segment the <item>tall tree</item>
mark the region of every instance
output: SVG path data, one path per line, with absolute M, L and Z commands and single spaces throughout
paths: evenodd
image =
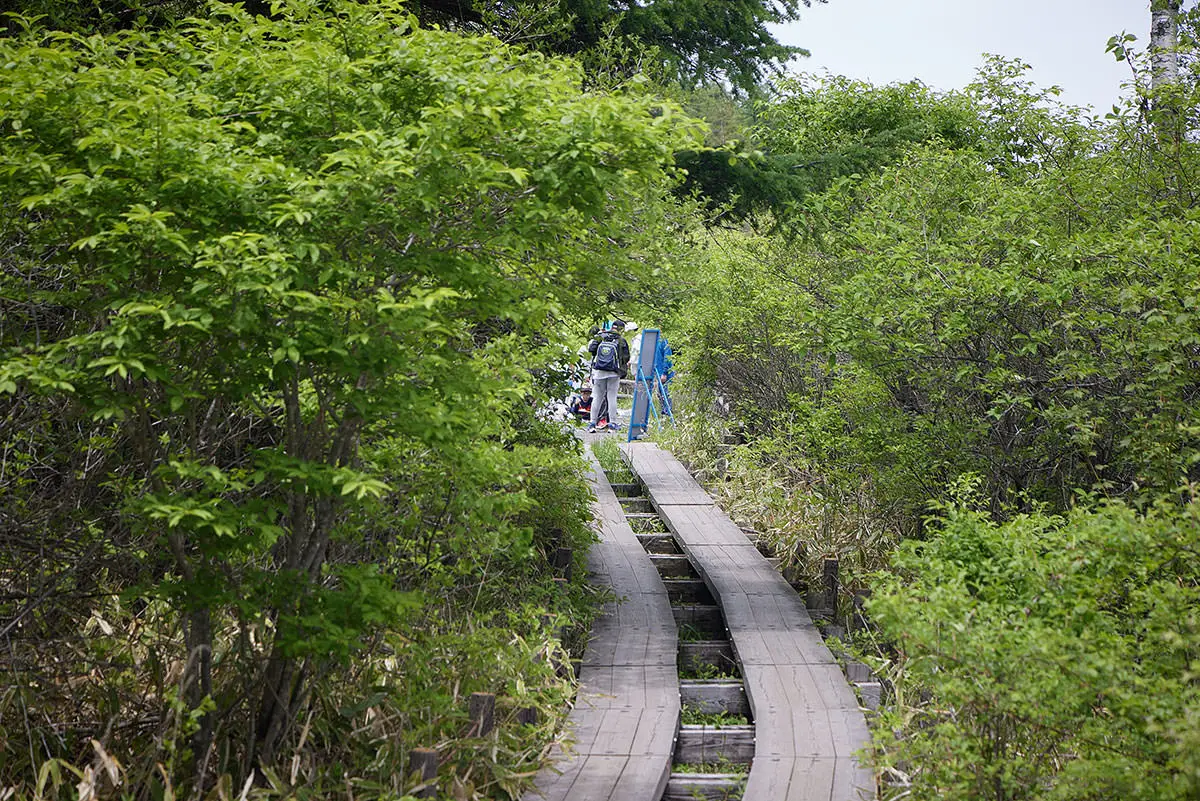
M 1152 88 L 1158 89 L 1178 83 L 1178 19 L 1182 0 L 1153 0 L 1151 7 L 1150 51 L 1152 66 Z
M 808 54 L 803 48 L 780 44 L 768 26 L 798 20 L 801 8 L 827 0 L 722 0 L 718 2 L 696 2 L 692 0 L 541 0 L 504 0 L 498 3 L 486 3 L 479 0 L 414 0 L 412 8 L 423 19 L 479 26 L 491 21 L 528 17 L 530 7 L 557 8 L 559 18 L 570 20 L 566 36 L 550 37 L 542 44 L 560 52 L 578 54 L 599 46 L 612 37 L 624 38 L 649 50 L 647 59 L 656 59 L 669 77 L 688 85 L 700 85 L 723 81 L 743 91 L 751 91 L 765 76 L 796 56 Z
M 209 756 L 268 767 L 282 753 L 316 676 L 359 651 L 371 630 L 396 624 L 403 583 L 377 574 L 404 556 L 362 551 L 349 519 L 392 489 L 377 455 L 398 440 L 429 461 L 461 463 L 430 536 L 463 524 L 473 511 L 454 507 L 497 480 L 465 470 L 481 437 L 494 436 L 520 382 L 529 341 L 559 308 L 587 308 L 613 281 L 594 264 L 635 270 L 639 235 L 650 239 L 672 152 L 691 144 L 690 123 L 657 98 L 582 93 L 577 65 L 506 49 L 497 40 L 415 28 L 399 2 L 294 9 L 271 20 L 230 4 L 179 31 L 50 37 L 39 29 L 0 40 L 0 163 L 0 442 L 6 466 L 0 473 L 0 619 L 16 604 L 28 604 L 25 634 L 49 653 L 72 653 L 73 608 L 64 599 L 119 593 L 135 580 L 178 615 L 182 654 L 153 658 L 179 662 L 181 707 L 162 687 L 136 702 L 151 711 L 144 717 L 113 700 L 110 714 L 139 722 L 118 734 L 133 752 L 154 752 L 147 729 L 182 713 L 200 782 L 217 769 Z M 418 497 L 397 488 L 386 540 L 425 526 Z M 44 757 L 66 755 L 104 729 L 103 723 L 48 745 Z M 480 499 L 478 529 L 497 531 L 496 501 Z M 25 685 L 55 692 L 69 684 L 37 672 Z M 15 708 L 0 703 L 0 730 L 25 729 L 3 717 Z M 30 657 L 33 671 L 50 670 L 48 657 Z
M 1178 110 L 1177 93 L 1179 81 L 1179 16 L 1182 0 L 1152 0 L 1151 9 L 1150 49 L 1151 69 L 1151 94 L 1155 125 L 1161 141 L 1168 142 L 1177 139 L 1180 134 L 1178 128 L 1180 117 Z

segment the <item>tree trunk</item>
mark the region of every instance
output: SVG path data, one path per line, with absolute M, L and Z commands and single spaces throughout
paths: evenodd
M 1173 88 L 1178 84 L 1179 76 L 1178 51 L 1178 17 L 1182 0 L 1152 0 L 1151 7 L 1150 53 L 1151 65 L 1151 100 L 1152 120 L 1161 142 L 1179 141 L 1178 125 L 1177 100 Z
M 1153 0 L 1151 7 L 1150 53 L 1152 72 L 1152 89 L 1156 92 L 1164 87 L 1178 83 L 1178 16 L 1182 0 Z
M 189 655 L 189 668 L 187 700 L 190 709 L 195 710 L 212 694 L 212 635 L 211 612 L 206 608 L 194 610 L 189 616 L 186 638 Z M 197 788 L 204 787 L 207 773 L 214 731 L 214 714 L 210 710 L 201 716 L 198 728 L 193 735 L 192 744 L 195 766 Z
M 340 503 L 336 498 L 315 496 L 298 491 L 288 494 L 285 520 L 286 536 L 277 542 L 274 554 L 280 570 L 303 580 L 305 586 L 297 588 L 296 593 L 272 613 L 276 626 L 276 639 L 262 676 L 255 721 L 254 756 L 251 763 L 267 768 L 275 761 L 293 723 L 306 700 L 310 666 L 304 658 L 288 655 L 279 643 L 288 616 L 296 614 L 304 607 L 303 595 L 319 582 Z M 319 460 L 333 466 L 345 466 L 352 462 L 357 452 L 357 437 L 363 421 L 347 411 L 344 418 L 327 436 L 320 436 L 306 424 L 302 413 L 298 379 L 293 375 L 281 388 L 286 417 L 285 440 L 288 455 L 296 459 Z M 359 390 L 366 388 L 366 377 L 358 381 Z

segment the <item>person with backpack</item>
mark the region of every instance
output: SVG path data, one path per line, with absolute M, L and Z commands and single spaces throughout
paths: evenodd
M 591 381 L 595 397 L 600 400 L 593 402 L 588 433 L 596 432 L 600 408 L 607 408 L 608 430 L 619 430 L 617 399 L 620 380 L 625 377 L 630 360 L 629 346 L 622 336 L 625 326 L 624 320 L 613 320 L 610 330 L 600 334 L 589 343 L 588 348 L 593 357 L 591 362 L 592 374 Z

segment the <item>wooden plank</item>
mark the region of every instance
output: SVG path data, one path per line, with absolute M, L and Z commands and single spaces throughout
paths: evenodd
M 600 709 L 614 707 L 657 708 L 678 709 L 678 675 L 674 666 L 650 665 L 603 666 L 585 665 L 577 698 L 576 709 Z
M 635 534 L 646 551 L 652 554 L 682 554 L 682 550 L 678 545 L 673 536 L 669 534 Z
M 677 740 L 674 759 L 676 763 L 695 764 L 726 762 L 746 764 L 753 758 L 755 750 L 755 735 L 754 726 L 748 725 L 715 727 L 702 725 L 682 725 Z
M 748 718 L 751 714 L 749 703 L 746 697 L 742 680 L 680 680 L 681 703 L 685 706 L 691 707 L 703 713 L 718 713 L 723 712 Z
M 720 614 L 720 606 L 712 605 L 690 605 L 688 606 L 676 606 L 672 608 L 675 621 L 680 628 L 686 627 L 706 639 L 720 639 L 726 637 L 726 629 Z
M 661 797 L 669 779 L 671 767 L 669 763 L 665 764 L 660 760 L 639 759 L 631 758 L 626 764 L 619 778 L 608 797 L 610 799 L 645 799 L 653 801 Z
M 689 504 L 712 505 L 713 501 L 687 471 L 677 469 L 678 460 L 652 443 L 635 442 L 621 445 L 621 449 L 644 487 L 646 493 L 655 499 L 656 504 L 684 505 Z
M 609 801 L 658 798 L 666 786 L 679 716 L 678 674 L 676 669 L 677 631 L 665 586 L 630 526 L 618 500 L 594 461 L 590 481 L 598 499 L 593 506 L 601 541 L 590 550 L 587 561 L 590 578 L 597 583 L 612 589 L 618 600 L 608 603 L 594 623 L 580 673 L 580 687 L 567 725 L 574 743 L 569 749 L 555 748 L 552 764 L 537 775 L 534 788 L 524 798 L 551 801 Z
M 536 799 L 569 799 L 573 801 L 608 801 L 613 798 L 612 794 L 629 760 L 627 756 L 599 756 L 577 755 L 560 764 L 561 772 L 541 770 L 535 780 L 535 789 L 523 797 L 529 801 Z
M 744 665 L 746 690 L 756 715 L 760 707 L 783 706 L 793 710 L 858 710 L 857 702 L 837 663 L 822 664 L 780 665 Z M 765 703 L 759 703 L 763 699 L 767 699 Z
M 661 801 L 724 801 L 741 797 L 740 791 L 747 778 L 741 775 L 676 773 L 671 775 Z
M 621 628 L 613 630 L 602 637 L 592 640 L 587 647 L 582 665 L 589 667 L 624 666 L 654 664 L 665 666 L 676 656 L 676 649 L 671 647 L 673 631 L 660 631 L 648 628 L 640 629 Z
M 713 641 L 702 641 L 680 642 L 678 650 L 678 667 L 681 673 L 690 672 L 701 666 L 710 666 L 722 671 L 739 670 L 731 643 L 727 640 L 715 640 Z
M 640 758 L 661 757 L 664 763 L 670 761 L 678 718 L 677 711 L 664 708 L 644 708 L 622 706 L 597 709 L 578 720 L 573 730 L 574 749 L 582 755 L 633 756 Z
M 826 759 L 797 760 L 793 759 L 765 759 L 757 756 L 743 795 L 743 801 L 773 801 L 777 799 L 788 799 L 792 801 L 832 801 L 834 780 L 836 773 L 836 760 Z
M 697 575 L 688 558 L 682 554 L 651 554 L 650 558 L 660 576 L 664 578 L 685 578 Z
M 799 758 L 795 759 L 767 759 L 756 757 L 755 764 L 745 788 L 742 801 L 773 801 L 786 798 L 792 801 L 869 801 L 876 798 L 874 778 L 869 771 L 860 768 L 848 759 Z
M 737 526 L 715 505 L 703 503 L 694 490 L 698 487 L 674 457 L 647 443 L 638 443 L 625 451 L 635 472 L 650 471 L 644 486 L 656 509 L 723 608 L 726 625 L 745 678 L 745 694 L 755 722 L 755 754 L 744 797 L 748 801 L 844 801 L 873 796 L 872 776 L 855 762 L 854 753 L 870 742 L 865 720 L 852 690 L 809 616 L 803 602 Z
M 692 546 L 711 545 L 752 545 L 740 528 L 733 524 L 721 510 L 713 505 L 681 504 L 672 503 L 671 497 L 662 497 L 653 490 L 651 496 L 656 510 L 670 531 L 680 537 L 683 544 Z
M 674 578 L 662 580 L 667 591 L 668 597 L 672 604 L 681 605 L 715 605 L 715 600 L 707 585 L 703 580 L 696 578 Z

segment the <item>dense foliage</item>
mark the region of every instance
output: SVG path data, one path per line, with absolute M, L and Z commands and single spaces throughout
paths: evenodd
M 1197 364 L 1194 212 L 1188 191 L 1163 191 L 1165 181 L 1188 186 L 1190 161 L 1176 167 L 1140 143 L 1137 129 L 1088 125 L 1068 110 L 1047 109 L 1001 64 L 973 99 L 979 133 L 960 146 L 946 137 L 892 152 L 882 171 L 837 179 L 829 190 L 806 200 L 804 236 L 789 240 L 728 234 L 715 238 L 708 263 L 694 276 L 699 289 L 679 319 L 691 334 L 686 355 L 698 377 L 731 401 L 741 424 L 794 446 L 796 458 L 830 476 L 847 469 L 846 481 L 900 482 L 880 493 L 881 502 L 908 504 L 910 520 L 945 481 L 968 471 L 980 475 L 994 512 L 1045 502 L 1064 509 L 1079 486 L 1128 496 L 1172 490 L 1194 474 L 1198 449 L 1194 372 Z M 825 109 L 816 121 L 799 114 L 797 129 L 817 127 L 834 114 Z
M 848 589 L 874 589 L 868 608 L 879 626 L 875 663 L 890 677 L 895 712 L 880 720 L 879 760 L 899 794 L 915 798 L 1182 798 L 1195 796 L 1196 622 L 1200 604 L 1192 487 L 1200 477 L 1200 284 L 1195 187 L 1200 151 L 1179 125 L 1197 108 L 1191 79 L 1100 120 L 1062 104 L 1023 80 L 1023 64 L 995 59 L 966 92 L 938 95 L 912 85 L 870 90 L 845 80 L 804 85 L 760 111 L 759 137 L 809 156 L 813 180 L 789 209 L 793 227 L 773 236 L 739 229 L 711 235 L 676 316 L 686 386 L 675 393 L 687 424 L 673 438 L 711 475 L 729 507 L 768 536 L 801 579 L 825 555 L 841 555 Z M 971 485 L 972 513 L 946 503 L 953 487 Z M 744 444 L 721 445 L 713 428 L 732 430 Z
M 593 81 L 609 70 L 626 78 L 648 70 L 668 81 L 694 85 L 726 83 L 744 92 L 753 91 L 765 76 L 779 71 L 792 57 L 808 54 L 803 48 L 781 44 L 768 26 L 798 20 L 801 8 L 810 6 L 813 0 L 723 0 L 719 2 L 693 2 L 689 0 L 654 0 L 648 3 L 623 0 L 504 0 L 495 3 L 476 0 L 409 0 L 403 5 L 423 24 L 474 34 L 491 33 L 505 40 L 549 54 L 577 56 L 597 68 L 588 78 Z M 94 0 L 86 4 L 68 0 L 14 0 L 8 7 L 26 15 L 43 15 L 48 26 L 71 31 L 114 30 L 148 25 L 170 27 L 184 18 L 208 14 L 208 0 Z M 279 6 L 269 0 L 243 0 L 243 8 L 252 15 L 277 15 Z
M 475 0 L 415 0 L 414 9 L 432 19 L 460 24 L 489 25 L 543 48 L 592 58 L 601 53 L 623 52 L 625 57 L 608 63 L 635 71 L 649 66 L 669 80 L 691 85 L 725 82 L 746 91 L 754 89 L 765 75 L 777 70 L 798 54 L 808 55 L 802 48 L 780 44 L 768 26 L 798 19 L 800 8 L 810 6 L 813 0 L 725 0 L 721 2 L 693 2 L 689 0 L 652 0 L 643 3 L 626 0 L 508 0 L 498 3 L 486 3 Z
M 1163 505 L 1142 515 L 1118 502 L 1061 517 L 1020 515 L 1000 526 L 961 506 L 949 507 L 928 542 L 907 542 L 894 557 L 898 572 L 881 583 L 870 611 L 906 655 L 906 683 L 936 689 L 936 702 L 906 729 L 902 713 L 887 716 L 880 728 L 889 771 L 919 773 L 917 798 L 1188 799 L 1200 794 L 1200 767 L 1195 760 L 1200 720 L 1200 697 L 1195 660 L 1200 647 L 1200 529 L 1195 503 L 1180 511 Z
M 584 613 L 582 589 L 559 590 L 544 555 L 588 542 L 587 499 L 572 441 L 532 420 L 525 395 L 548 330 L 561 313 L 589 307 L 609 289 L 595 262 L 635 275 L 664 234 L 665 164 L 690 141 L 690 127 L 667 105 L 627 94 L 582 94 L 576 65 L 512 51 L 495 40 L 421 29 L 397 4 L 296 4 L 268 20 L 227 5 L 167 32 L 83 36 L 31 29 L 0 41 L 0 237 L 3 241 L 0 280 L 0 586 L 7 690 L 0 700 L 0 787 L 70 787 L 63 770 L 88 766 L 85 783 L 142 797 L 198 793 L 248 780 L 318 796 L 402 793 L 408 747 L 441 747 L 445 783 L 459 794 L 516 792 L 555 721 L 531 739 L 506 731 L 490 744 L 460 745 L 467 692 L 498 691 L 505 721 L 522 705 L 559 710 L 568 688 L 556 676 L 557 626 Z

